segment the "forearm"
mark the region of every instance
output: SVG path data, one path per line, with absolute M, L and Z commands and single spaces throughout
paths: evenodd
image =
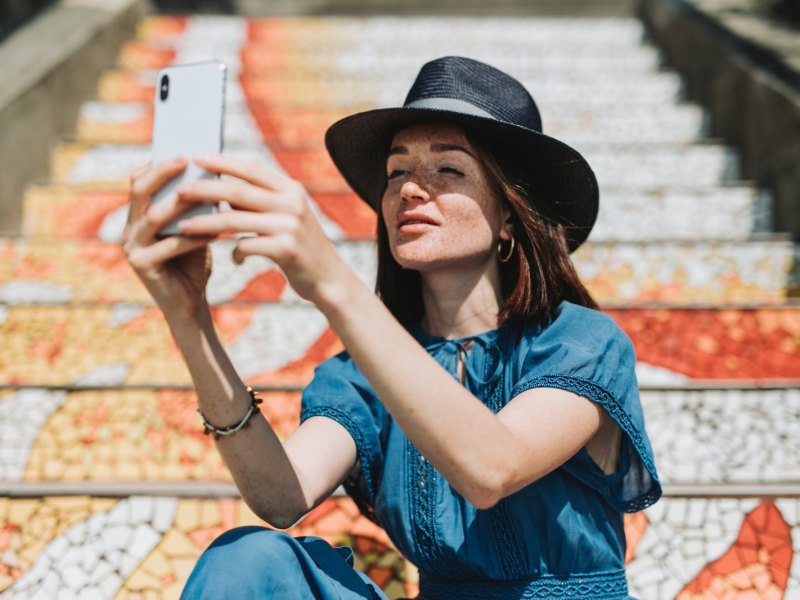
M 508 457 L 525 451 L 500 420 L 429 355 L 395 319 L 378 298 L 367 287 L 350 280 L 330 292 L 325 300 L 318 303 L 357 364 L 397 423 L 420 451 L 461 494 L 477 504 L 485 504 L 510 477 L 505 471 L 509 466 Z
M 258 515 L 277 527 L 287 527 L 310 508 L 295 470 L 280 440 L 259 412 L 251 418 L 249 425 L 233 435 L 221 437 L 217 442 L 217 447 L 230 471 L 239 490 L 247 503 Z M 196 320 L 191 321 L 175 318 L 168 319 L 173 336 L 183 356 L 194 383 L 200 408 L 208 421 L 219 427 L 225 427 L 239 422 L 248 411 L 251 398 L 230 360 L 215 330 L 209 313 L 205 308 Z

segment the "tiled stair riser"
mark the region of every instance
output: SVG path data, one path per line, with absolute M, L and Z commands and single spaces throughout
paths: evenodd
M 0 480 L 34 482 L 109 481 L 231 481 L 230 476 L 214 448 L 213 439 L 202 434 L 194 391 L 170 389 L 146 390 L 72 390 L 22 389 L 0 393 Z M 664 484 L 721 484 L 800 483 L 800 448 L 788 446 L 800 417 L 800 389 L 735 389 L 661 390 L 644 388 L 641 394 L 649 433 Z M 287 437 L 299 424 L 300 391 L 263 391 L 262 412 L 281 438 Z
M 786 284 L 793 261 L 793 244 L 774 241 L 743 244 L 698 242 L 692 243 L 588 244 L 577 251 L 574 260 L 577 270 L 600 305 L 669 303 L 676 306 L 698 304 L 741 305 L 776 304 L 784 301 Z M 0 252 L 9 259 L 0 271 L 0 301 L 9 304 L 44 303 L 86 303 L 149 302 L 149 297 L 128 266 L 119 244 L 89 240 L 26 242 L 0 240 Z M 213 305 L 234 301 L 273 301 L 297 299 L 275 264 L 263 257 L 252 257 L 237 266 L 231 258 L 235 241 L 220 241 L 212 245 L 213 269 L 208 288 L 208 299 Z M 338 252 L 370 288 L 375 284 L 376 254 L 373 242 L 341 242 L 336 243 Z
M 733 241 L 746 241 L 751 235 L 758 206 L 756 190 L 743 186 L 713 188 L 648 190 L 637 191 L 613 189 L 602 191 L 600 214 L 588 242 Z M 98 238 L 110 242 L 119 242 L 127 214 L 128 190 L 122 187 L 82 186 L 32 186 L 25 195 L 22 233 L 36 241 L 39 237 L 64 238 Z M 317 194 L 311 198 L 322 212 L 336 222 L 342 234 L 334 239 L 372 239 L 376 228 L 374 212 L 353 193 L 342 194 Z
M 594 111 L 560 108 L 560 111 L 545 111 L 547 133 L 576 146 L 592 144 L 689 144 L 702 133 L 703 120 L 701 112 L 695 107 L 660 111 L 654 114 L 653 110 L 640 107 L 624 111 L 618 108 L 598 109 Z M 78 125 L 79 140 L 90 143 L 149 143 L 152 126 L 152 111 L 149 104 L 89 102 L 82 107 Z M 252 106 L 255 117 L 269 121 L 280 121 L 275 133 L 289 130 L 289 135 L 277 135 L 266 140 L 272 148 L 302 149 L 323 147 L 324 132 L 341 114 L 304 112 L 276 113 L 268 107 Z M 225 145 L 241 145 L 246 138 L 253 117 L 242 105 L 236 105 L 225 111 Z
M 0 351 L 0 385 L 59 386 L 137 385 L 168 386 L 190 385 L 190 378 L 157 308 L 150 306 L 120 304 L 76 306 L 22 306 L 0 307 L 0 333 L 6 341 Z M 611 309 L 607 311 L 633 339 L 639 361 L 675 374 L 671 381 L 706 380 L 777 382 L 798 381 L 800 373 L 800 308 L 781 307 L 752 309 Z M 240 374 L 252 384 L 299 386 L 309 381 L 315 364 L 342 349 L 322 314 L 309 305 L 279 303 L 222 306 L 214 309 L 215 322 Z
M 216 535 L 235 526 L 264 524 L 238 499 L 207 500 L 139 497 L 118 500 L 99 500 L 85 497 L 53 498 L 37 499 L 0 499 L 0 521 L 6 523 L 0 560 L 0 590 L 6 598 L 27 598 L 35 591 L 55 594 L 60 590 L 71 596 L 109 598 L 148 592 L 167 598 L 177 597 L 198 555 Z M 691 600 L 704 593 L 712 599 L 738 592 L 742 598 L 782 598 L 785 590 L 800 586 L 800 568 L 791 564 L 792 553 L 800 550 L 791 540 L 800 538 L 800 500 L 759 501 L 667 498 L 640 514 L 625 519 L 628 542 L 627 566 L 631 592 L 642 598 Z M 349 498 L 329 499 L 289 532 L 295 535 L 317 535 L 337 544 L 348 544 L 356 550 L 356 562 L 393 597 L 416 595 L 417 571 L 394 552 L 384 532 L 359 515 Z

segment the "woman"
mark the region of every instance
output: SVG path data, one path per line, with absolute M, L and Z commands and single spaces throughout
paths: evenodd
M 365 287 L 336 253 L 313 216 L 301 185 L 265 169 L 219 155 L 196 160 L 205 169 L 243 180 L 200 181 L 184 186 L 172 201 L 149 207 L 154 192 L 186 167 L 183 159 L 137 172 L 132 176 L 132 208 L 124 245 L 129 260 L 161 308 L 194 380 L 206 430 L 212 433 L 243 497 L 256 514 L 278 529 L 291 525 L 343 484 L 363 511 L 385 528 L 400 551 L 419 567 L 422 598 L 627 598 L 622 512 L 640 510 L 657 500 L 661 492 L 643 422 L 630 341 L 609 318 L 600 313 L 576 275 L 568 255 L 586 239 L 596 217 L 599 193 L 590 167 L 575 150 L 543 134 L 535 102 L 517 80 L 483 63 L 447 56 L 424 65 L 402 108 L 368 111 L 335 123 L 325 137 L 330 154 L 350 185 L 379 212 L 378 296 Z M 233 368 L 213 328 L 204 294 L 210 268 L 206 245 L 218 235 L 233 232 L 256 232 L 236 244 L 234 260 L 258 254 L 275 260 L 297 292 L 322 310 L 347 350 L 319 366 L 303 396 L 302 425 L 281 445 Z M 374 583 L 352 569 L 352 557 L 316 538 L 296 539 L 268 529 L 244 528 L 223 534 L 201 558 L 184 591 L 185 597 L 384 598 Z M 158 239 L 157 232 L 193 202 L 230 202 L 234 211 L 183 219 L 180 226 L 186 236 Z

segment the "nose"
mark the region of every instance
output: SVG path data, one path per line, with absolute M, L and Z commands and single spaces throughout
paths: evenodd
M 401 199 L 406 202 L 412 201 L 427 202 L 431 199 L 429 193 L 414 181 L 409 180 L 403 183 L 400 191 Z

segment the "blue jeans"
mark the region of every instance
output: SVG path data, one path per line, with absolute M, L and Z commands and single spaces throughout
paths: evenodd
M 368 577 L 353 568 L 353 554 L 351 548 L 334 548 L 320 538 L 311 536 L 295 538 L 281 532 L 261 527 L 249 526 L 231 530 L 219 536 L 200 557 L 188 580 L 181 596 L 181 600 L 210 599 L 219 600 L 227 598 L 238 600 L 269 598 L 283 599 L 348 600 L 386 600 L 386 596 Z

